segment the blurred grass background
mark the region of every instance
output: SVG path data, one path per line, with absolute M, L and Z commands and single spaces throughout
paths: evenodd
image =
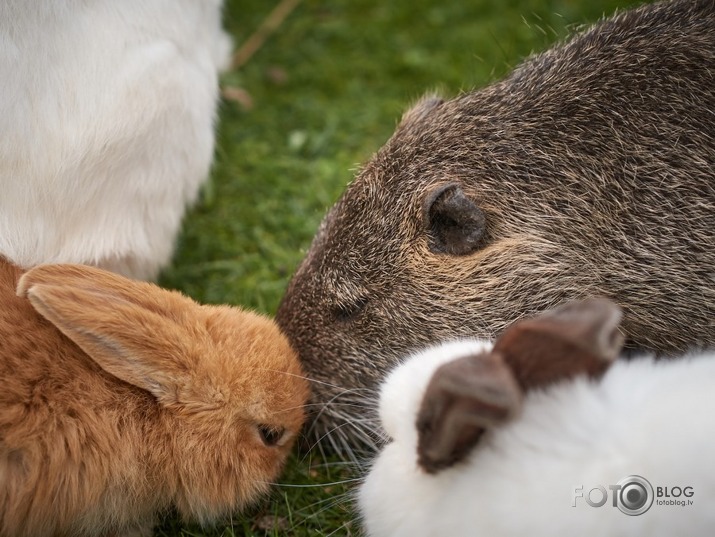
M 201 302 L 239 304 L 273 316 L 291 274 L 303 256 L 324 213 L 335 202 L 356 171 L 389 137 L 404 110 L 424 93 L 435 91 L 447 97 L 484 85 L 504 75 L 530 53 L 542 50 L 580 26 L 635 3 L 631 0 L 335 0 L 303 0 L 246 65 L 223 75 L 222 84 L 229 94 L 237 88 L 246 93 L 241 100 L 228 98 L 221 101 L 217 130 L 216 159 L 212 176 L 196 206 L 188 213 L 173 264 L 162 276 L 161 284 L 181 290 Z M 156 533 L 163 536 L 279 536 L 360 535 L 349 494 L 354 476 L 349 467 L 322 459 L 315 449 L 307 456 L 294 457 L 280 482 L 294 486 L 277 486 L 269 499 L 252 511 L 211 530 L 183 526 L 170 514 Z M 258 27 L 279 0 L 227 0 L 224 25 L 240 46 Z

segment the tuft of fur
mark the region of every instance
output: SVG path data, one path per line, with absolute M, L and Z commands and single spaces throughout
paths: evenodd
M 710 463 L 715 427 L 706 410 L 715 407 L 715 353 L 706 352 L 671 361 L 643 357 L 615 362 L 599 381 L 585 375 L 526 393 L 520 417 L 490 431 L 461 463 L 437 473 L 425 473 L 418 463 L 416 416 L 431 376 L 442 365 L 469 355 L 471 347 L 478 351 L 490 348 L 487 342 L 465 341 L 420 351 L 394 370 L 381 387 L 380 417 L 391 439 L 376 458 L 358 494 L 359 509 L 369 537 L 487 536 L 494 537 L 573 535 L 595 536 L 612 535 L 663 537 L 681 534 L 707 536 L 715 525 L 715 513 L 710 507 L 715 498 L 715 467 Z M 692 487 L 694 493 L 692 506 L 654 505 L 641 516 L 628 516 L 612 505 L 610 486 L 631 475 L 643 476 L 655 487 Z M 609 493 L 608 502 L 600 508 L 590 507 L 581 497 L 575 500 L 574 487 L 583 487 L 584 493 L 600 485 Z M 602 498 L 596 490 L 591 497 L 596 502 Z
M 0 95 L 0 192 L 0 254 L 25 268 L 42 263 L 82 263 L 100 266 L 136 278 L 153 279 L 170 259 L 186 206 L 195 201 L 201 184 L 208 176 L 213 154 L 219 71 L 227 64 L 232 43 L 221 27 L 221 0 L 114 0 L 56 2 L 52 0 L 9 0 L 0 4 Z
M 272 320 L 230 306 L 200 306 L 183 295 L 83 265 L 42 265 L 26 272 L 0 259 L 0 430 L 0 536 L 15 537 L 124 535 L 150 532 L 156 515 L 174 505 L 183 517 L 207 524 L 249 504 L 265 491 L 278 474 L 303 421 L 308 388 L 294 351 Z M 275 443 L 261 437 L 265 429 L 276 432 Z
M 382 377 L 404 354 L 441 341 L 470 337 L 492 339 L 513 322 L 568 300 L 600 295 L 621 306 L 627 348 L 674 354 L 715 345 L 715 136 L 715 4 L 710 0 L 676 0 L 639 7 L 607 19 L 567 42 L 527 60 L 503 81 L 447 101 L 428 98 L 406 114 L 389 142 L 369 162 L 324 219 L 283 300 L 277 319 L 296 347 L 310 376 L 326 383 L 315 386 L 315 399 L 325 405 L 314 428 L 319 438 L 335 429 L 328 439 L 349 453 L 361 440 L 369 444 L 359 403 L 369 401 Z

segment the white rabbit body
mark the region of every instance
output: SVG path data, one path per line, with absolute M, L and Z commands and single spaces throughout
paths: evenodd
M 583 376 L 526 394 L 521 416 L 502 427 L 494 429 L 462 462 L 433 475 L 418 468 L 416 418 L 430 375 L 443 363 L 491 348 L 489 342 L 465 341 L 439 346 L 413 356 L 389 375 L 381 390 L 380 417 L 391 442 L 381 451 L 359 492 L 359 506 L 370 537 L 483 536 L 555 536 L 560 535 L 633 536 L 711 535 L 715 525 L 715 465 L 711 462 L 715 440 L 715 422 L 710 416 L 715 408 L 715 354 L 711 352 L 670 361 L 656 361 L 647 357 L 630 361 L 617 361 L 597 382 Z M 652 485 L 680 493 L 678 505 L 658 504 L 658 500 L 641 516 L 628 516 L 612 505 L 610 486 L 633 474 L 645 477 Z M 608 502 L 598 509 L 585 503 L 584 494 L 598 504 L 602 493 L 590 490 L 600 485 L 608 492 Z M 675 501 L 672 495 L 659 500 Z
M 55 262 L 95 264 L 133 277 L 151 279 L 169 261 L 185 208 L 195 200 L 199 187 L 208 175 L 214 147 L 213 127 L 218 96 L 218 70 L 226 64 L 232 43 L 221 27 L 221 2 L 217 0 L 94 0 L 90 1 L 10 0 L 0 3 L 0 195 L 0 253 L 22 267 Z

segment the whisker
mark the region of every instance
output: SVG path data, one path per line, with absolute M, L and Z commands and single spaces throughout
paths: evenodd
M 330 429 L 317 440 L 316 443 L 317 444 L 327 437 L 329 440 L 336 435 L 334 433 L 339 431 L 345 427 L 350 427 L 352 424 L 348 421 L 345 422 Z M 315 443 L 311 448 L 315 447 Z
M 293 377 L 302 379 L 310 382 L 327 386 L 333 388 L 341 390 L 345 388 L 325 381 L 322 381 L 305 376 L 292 373 L 285 371 L 277 370 L 266 368 L 257 368 L 262 371 L 266 371 L 271 372 L 282 374 Z
M 331 445 L 335 453 L 341 453 L 341 448 L 339 448 L 335 441 L 336 435 L 331 435 L 327 437 L 328 441 Z M 323 445 L 319 442 L 322 438 L 322 437 L 317 440 L 318 445 Z
M 305 518 L 315 517 L 317 515 L 327 510 L 325 504 L 328 503 L 327 509 L 337 506 L 344 500 L 351 501 L 352 491 L 347 491 L 334 496 L 323 498 L 304 507 L 297 511 L 299 514 L 314 507 L 321 506 L 320 510 L 307 515 Z
M 370 446 L 374 446 L 375 445 L 375 441 L 371 438 L 369 434 L 360 428 L 354 427 L 354 434 L 363 441 L 366 445 Z
M 355 463 L 351 461 L 327 461 L 320 464 L 313 465 L 312 467 L 318 469 L 322 468 L 343 467 L 347 468 L 354 467 Z
M 317 407 L 322 406 L 322 403 L 305 403 L 307 404 L 299 405 L 280 410 L 273 413 L 274 415 L 293 410 L 303 408 L 313 407 Z
M 329 430 L 319 437 L 316 442 L 311 445 L 308 449 L 308 453 L 318 445 L 319 445 L 322 440 L 326 438 L 332 443 L 333 442 L 332 437 L 334 432 L 342 428 L 350 425 L 349 421 L 344 423 L 333 428 Z M 338 447 L 333 444 L 334 449 Z M 336 452 L 340 452 L 340 451 L 336 449 Z
M 338 401 L 335 397 L 329 404 L 335 407 L 342 408 L 346 407 L 351 408 L 358 408 L 362 410 L 366 409 L 366 404 L 358 402 L 351 403 L 353 402 L 344 402 Z M 314 403 L 318 405 L 322 404 L 324 406 L 327 404 L 318 403 Z
M 373 448 L 377 447 L 377 440 L 385 440 L 385 436 L 380 426 L 377 415 L 355 419 L 350 415 L 345 413 L 340 410 L 331 411 L 331 417 L 349 422 L 357 436 L 366 444 Z
M 332 482 L 327 483 L 305 484 L 291 484 L 268 482 L 264 481 L 260 481 L 260 483 L 278 487 L 297 488 L 310 488 L 332 486 L 340 485 L 360 481 L 364 480 L 362 477 L 358 477 Z
M 311 434 L 314 429 L 316 424 L 317 424 L 319 419 L 328 411 L 328 415 L 334 414 L 329 407 L 335 400 L 341 396 L 341 392 L 335 395 L 328 401 L 324 403 L 323 407 L 314 418 L 313 422 L 307 433 L 307 434 Z M 343 393 L 348 393 L 354 391 L 349 389 L 342 392 Z

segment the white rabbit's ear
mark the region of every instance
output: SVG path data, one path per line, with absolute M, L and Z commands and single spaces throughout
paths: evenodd
M 597 376 L 603 373 L 617 357 L 625 340 L 618 329 L 622 311 L 613 303 L 604 299 L 589 299 L 569 303 L 530 319 L 518 322 L 506 330 L 496 341 L 493 350 L 502 355 L 513 371 L 521 387 L 525 390 L 536 387 L 540 387 L 581 374 Z
M 494 353 L 483 353 L 458 359 L 443 365 L 434 373 L 427 387 L 417 418 L 418 446 L 418 464 L 430 474 L 451 466 L 465 458 L 475 445 L 485 430 L 505 422 L 517 413 L 521 404 L 521 391 L 511 372 L 500 356 Z
M 192 370 L 190 341 L 201 340 L 201 334 L 186 334 L 191 327 L 180 323 L 186 298 L 178 296 L 175 310 L 171 316 L 137 305 L 131 300 L 138 293 L 146 292 L 146 285 L 119 277 L 123 287 L 116 288 L 113 274 L 110 283 L 101 278 L 84 279 L 80 288 L 77 281 L 63 282 L 58 272 L 55 278 L 42 278 L 46 281 L 54 279 L 55 283 L 30 283 L 33 271 L 28 271 L 28 278 L 18 284 L 18 290 L 27 296 L 36 310 L 76 344 L 107 372 L 124 381 L 148 391 L 164 404 L 175 402 L 179 384 L 188 381 L 188 373 Z M 152 295 L 174 294 L 151 285 Z

